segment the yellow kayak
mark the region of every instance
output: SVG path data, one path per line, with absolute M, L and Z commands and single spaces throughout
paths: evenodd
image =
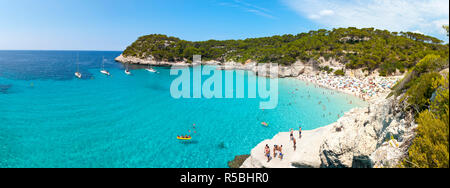
M 192 138 L 193 137 L 185 138 L 181 137 L 177 137 L 178 140 L 191 140 Z

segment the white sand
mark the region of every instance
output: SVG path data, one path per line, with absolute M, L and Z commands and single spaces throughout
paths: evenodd
M 302 131 L 302 137 L 300 140 L 298 134 L 298 130 L 294 131 L 294 137 L 297 141 L 297 147 L 295 151 L 294 150 L 292 141 L 290 141 L 290 132 L 282 132 L 276 135 L 272 139 L 263 141 L 256 146 L 251 152 L 251 157 L 240 167 L 245 168 L 251 168 L 257 166 L 268 168 L 282 168 L 305 167 L 320 167 L 320 159 L 319 154 L 320 150 L 320 146 L 323 142 L 324 136 L 327 131 L 332 127 L 328 126 L 326 127 L 322 127 L 314 130 L 306 131 Z M 277 155 L 277 158 L 273 158 L 273 148 L 275 144 L 281 146 L 279 145 L 283 145 L 283 150 L 284 156 L 281 160 Z M 270 145 L 272 161 L 267 162 L 267 158 L 264 154 L 264 149 L 266 144 Z M 301 162 L 298 161 L 302 158 Z

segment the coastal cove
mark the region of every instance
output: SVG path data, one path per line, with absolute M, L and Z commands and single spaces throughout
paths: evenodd
M 0 167 L 174 167 L 193 168 L 212 167 L 226 168 L 228 162 L 238 155 L 247 154 L 260 142 L 277 134 L 301 126 L 306 130 L 312 130 L 333 123 L 354 107 L 365 107 L 366 103 L 359 98 L 317 86 L 297 79 L 289 78 L 279 79 L 279 106 L 273 110 L 259 110 L 259 99 L 173 99 L 170 95 L 169 86 L 175 77 L 169 75 L 169 68 L 155 67 L 161 74 L 153 74 L 143 70 L 147 66 L 130 65 L 132 76 L 125 75 L 123 65 L 112 60 L 122 52 L 20 51 L 0 51 L 0 111 L 0 144 Z M 87 77 L 79 81 L 72 76 L 76 69 L 75 60 L 79 53 L 80 70 Z M 112 77 L 105 77 L 99 73 L 101 60 L 103 56 L 107 59 L 105 66 L 111 73 Z M 191 142 L 178 141 L 176 135 L 187 134 L 194 136 Z M 250 71 L 236 76 L 256 76 Z M 269 122 L 269 127 L 261 126 L 261 122 Z
M 339 115 L 337 122 L 311 130 L 304 130 L 301 138 L 289 138 L 290 132 L 280 132 L 271 139 L 265 140 L 252 149 L 250 155 L 238 155 L 228 163 L 230 167 L 235 168 L 239 167 L 246 168 L 290 168 L 294 167 L 301 168 L 351 168 L 392 167 L 398 165 L 404 157 L 411 142 L 415 135 L 414 131 L 417 127 L 410 113 L 402 113 L 399 97 L 388 97 L 391 89 L 405 75 L 399 75 L 386 77 L 380 76 L 376 70 L 369 75 L 362 70 L 345 70 L 343 64 L 334 59 L 326 60 L 320 57 L 318 62 L 304 62 L 298 61 L 292 65 L 275 67 L 270 64 L 261 64 L 249 60 L 245 63 L 209 61 L 201 63 L 206 66 L 215 65 L 218 70 L 243 70 L 250 71 L 261 77 L 291 79 L 304 81 L 307 85 L 312 84 L 316 88 L 325 88 L 331 90 L 330 94 L 337 92 L 358 97 L 368 103 L 366 107 L 358 107 L 343 115 Z M 184 66 L 198 66 L 183 62 L 166 62 L 156 61 L 151 58 L 142 59 L 120 55 L 115 60 L 124 63 L 163 66 L 175 65 Z M 344 70 L 345 76 L 334 75 L 320 69 L 323 66 Z M 279 145 L 285 146 L 283 150 L 283 158 L 276 158 L 278 152 L 273 149 Z M 273 155 L 268 157 L 260 153 L 268 148 Z M 317 105 L 321 106 L 321 100 Z M 321 94 L 326 95 L 327 91 Z

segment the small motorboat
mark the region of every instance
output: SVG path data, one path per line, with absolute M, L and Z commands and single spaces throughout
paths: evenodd
M 103 75 L 104 74 L 108 76 L 112 75 L 106 70 L 102 70 L 100 71 Z
M 146 70 L 153 73 L 154 73 L 158 72 L 152 68 L 147 68 Z
M 149 72 L 156 73 L 157 71 L 149 66 L 149 67 L 145 69 Z
M 81 79 L 82 78 L 82 74 L 80 72 L 76 72 L 75 75 L 77 78 Z
M 77 78 L 80 79 L 82 78 L 82 75 L 79 70 L 78 55 L 77 56 L 77 63 L 76 61 L 77 67 L 77 72 L 74 73 Z
M 125 72 L 124 70 L 125 74 L 130 75 L 131 75 L 131 73 L 128 68 L 128 63 L 126 66 Z

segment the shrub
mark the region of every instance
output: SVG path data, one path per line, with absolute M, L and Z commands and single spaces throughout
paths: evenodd
M 448 118 L 449 116 L 448 112 L 442 117 L 436 117 L 433 113 L 427 110 L 422 112 L 417 119 L 419 126 L 417 131 L 417 135 L 412 146 L 410 148 L 408 152 L 409 155 L 407 161 L 403 164 L 408 167 L 431 168 L 449 168 L 449 124 Z
M 407 167 L 424 168 L 449 168 L 449 82 L 448 77 L 442 77 L 433 83 L 437 89 L 436 94 L 431 103 L 430 108 L 420 113 L 416 121 L 419 125 L 417 131 L 417 135 L 408 152 L 408 158 L 403 161 L 403 166 Z
M 433 92 L 435 92 L 436 88 L 435 82 L 442 77 L 439 73 L 431 72 L 433 73 L 426 73 L 422 75 L 414 81 L 410 82 L 409 84 L 410 86 L 406 93 L 405 98 L 407 98 L 407 101 L 409 105 L 413 107 L 416 111 L 418 113 L 427 108 L 430 104 L 430 99 L 432 96 Z
M 335 75 L 340 76 L 344 76 L 345 74 L 346 73 L 342 70 L 336 70 L 334 73 Z

